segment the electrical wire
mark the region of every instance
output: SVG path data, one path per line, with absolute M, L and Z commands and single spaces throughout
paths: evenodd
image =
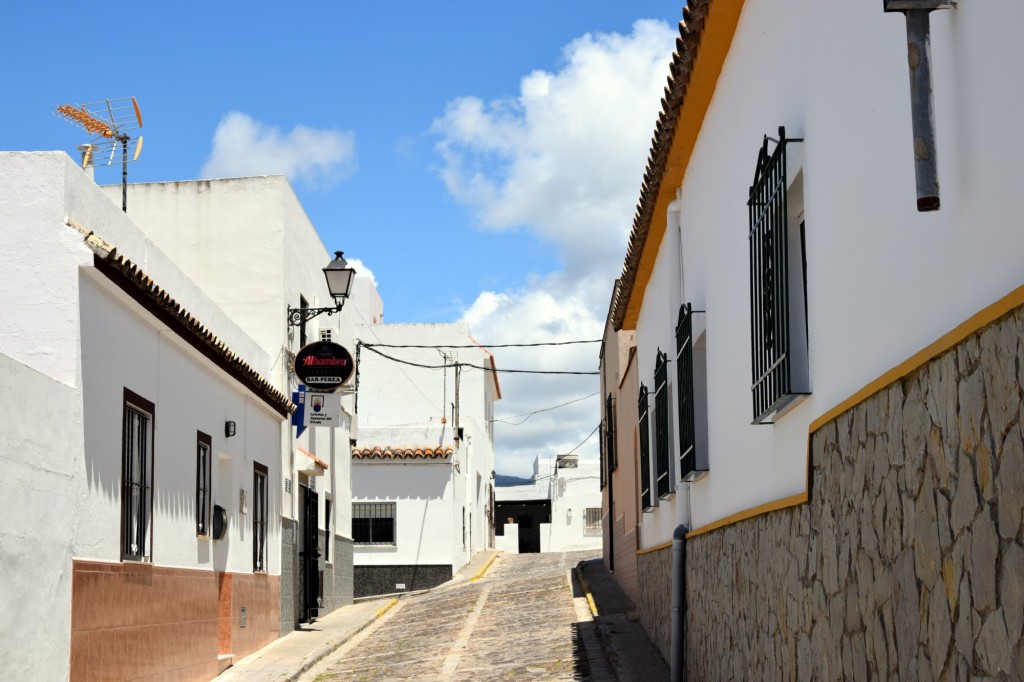
M 442 417 L 446 416 L 446 409 L 443 405 L 439 409 L 434 399 L 430 398 L 400 366 L 399 370 L 417 392 L 433 407 L 438 408 Z M 368 324 L 362 314 L 358 307 L 354 306 L 355 312 L 362 321 L 364 326 L 380 341 L 380 338 L 373 329 L 373 325 Z M 368 345 L 357 339 L 357 345 L 367 346 Z
M 557 405 L 536 410 L 532 412 L 509 417 L 506 419 L 517 419 L 521 417 L 525 417 L 522 421 L 516 422 L 511 422 L 504 419 L 496 418 L 488 421 L 495 422 L 499 422 L 505 424 L 514 426 L 523 424 L 531 417 L 537 414 L 553 410 L 590 398 L 599 394 L 599 391 Z
M 602 424 L 598 424 L 583 441 L 567 453 L 564 454 L 568 455 L 571 454 L 577 450 L 585 444 L 600 428 Z
M 455 364 L 487 372 L 550 375 L 568 375 L 597 376 L 601 373 L 595 371 L 590 372 L 576 371 L 538 370 L 527 370 L 487 367 L 470 363 L 460 362 Z M 381 356 L 394 362 L 426 369 L 445 369 L 445 367 L 454 365 L 431 365 L 404 360 L 388 355 L 369 344 L 361 343 L 361 346 Z
M 484 349 L 499 348 L 537 347 L 582 344 L 601 343 L 600 339 L 594 340 L 575 340 L 556 342 L 545 342 L 510 344 L 471 344 L 461 345 L 455 344 L 433 345 L 419 345 L 385 344 L 381 343 L 375 344 L 363 344 L 367 346 L 371 345 L 386 348 L 438 349 L 441 348 L 482 348 Z

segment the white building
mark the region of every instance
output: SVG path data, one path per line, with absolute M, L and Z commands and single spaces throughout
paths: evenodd
M 513 553 L 600 550 L 602 546 L 602 520 L 599 461 L 574 455 L 539 456 L 535 459 L 532 480 L 528 484 L 499 487 L 495 489 L 496 529 L 496 548 Z
M 4 572 L 0 664 L 7 679 L 29 680 L 154 678 L 173 673 L 177 679 L 210 679 L 233 661 L 279 636 L 281 472 L 277 434 L 294 405 L 266 379 L 275 363 L 62 152 L 0 154 L 0 232 L 6 237 L 0 263 L 0 388 L 6 398 L 0 416 L 0 476 L 9 488 L 0 525 L 0 563 Z
M 283 175 L 231 179 L 135 184 L 128 186 L 130 215 L 152 240 L 171 257 L 192 280 L 273 359 L 268 378 L 276 388 L 290 396 L 299 386 L 292 366 L 295 353 L 308 343 L 327 337 L 353 351 L 351 305 L 339 314 L 321 315 L 296 328 L 287 322 L 289 308 L 328 307 L 333 305 L 322 270 L 332 259 Z M 340 395 L 343 422 L 338 428 L 312 427 L 296 438 L 297 429 L 286 421 L 275 436 L 283 475 L 281 489 L 283 528 L 281 550 L 283 555 L 280 632 L 285 633 L 352 600 L 352 546 L 350 534 L 350 444 L 353 408 L 352 395 Z M 120 197 L 120 186 L 103 188 L 113 197 Z
M 1024 100 L 1024 80 L 1005 77 L 1024 63 L 1024 44 L 1005 36 L 1024 16 L 1024 4 L 1008 1 L 951 3 L 700 0 L 690 2 L 657 126 L 620 283 L 609 318 L 611 332 L 636 330 L 635 357 L 605 380 L 609 403 L 630 411 L 618 382 L 628 376 L 639 393 L 637 428 L 624 436 L 637 443 L 627 459 L 619 441 L 618 466 L 631 461 L 641 476 L 637 556 L 641 619 L 665 654 L 697 678 L 744 677 L 750 669 L 765 677 L 853 677 L 855 664 L 874 676 L 951 676 L 1006 673 L 1013 659 L 1021 675 L 1021 630 L 1017 614 L 1006 627 L 1003 612 L 1020 613 L 1019 589 L 990 596 L 988 585 L 1017 583 L 1020 514 L 1006 512 L 994 527 L 991 509 L 1019 507 L 1020 436 L 1000 414 L 1015 411 L 1021 376 L 1005 369 L 983 382 L 979 369 L 1007 352 L 990 350 L 993 323 L 1019 312 L 1024 244 L 1014 186 L 1024 174 L 1024 129 L 1015 122 Z M 690 615 L 670 644 L 670 594 L 684 587 Z M 686 529 L 685 578 L 670 585 L 673 533 Z M 999 575 L 960 581 L 972 566 L 991 566 Z M 815 605 L 805 622 L 785 618 L 800 603 Z M 934 146 L 912 120 L 935 120 Z M 891 8 L 932 5 L 937 11 L 885 12 Z M 891 591 L 875 595 L 886 575 L 896 582 Z M 895 642 L 885 653 L 863 639 Z M 998 652 L 990 648 L 993 632 L 1001 632 Z M 1010 408 L 996 403 L 1005 391 Z
M 360 339 L 357 407 L 359 426 L 352 467 L 355 597 L 430 588 L 448 580 L 478 552 L 493 545 L 493 402 L 501 397 L 493 356 L 473 340 L 467 324 L 367 324 L 357 327 L 356 336 Z

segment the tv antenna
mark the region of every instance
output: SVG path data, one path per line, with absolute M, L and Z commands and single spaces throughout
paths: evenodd
M 127 163 L 137 160 L 141 152 L 143 140 L 142 136 L 133 138 L 124 131 L 142 128 L 142 116 L 135 97 L 128 97 L 81 105 L 64 104 L 57 107 L 55 113 L 95 136 L 89 143 L 79 147 L 82 151 L 82 167 L 86 168 L 101 165 L 109 166 L 119 160 L 122 165 L 122 209 L 127 212 Z M 129 148 L 134 140 L 134 150 L 130 155 Z

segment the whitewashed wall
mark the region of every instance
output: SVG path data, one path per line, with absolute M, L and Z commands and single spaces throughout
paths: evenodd
M 276 437 L 281 417 L 259 405 L 211 363 L 152 318 L 102 276 L 92 271 L 83 274 L 81 290 L 81 319 L 82 375 L 85 427 L 86 476 L 79 478 L 80 507 L 74 550 L 76 558 L 120 562 L 121 454 L 124 387 L 154 403 L 152 560 L 156 565 L 252 572 L 252 536 L 253 462 L 258 462 L 268 467 L 268 481 L 279 480 L 280 466 Z M 195 520 L 196 454 L 197 429 L 209 435 L 212 441 L 214 502 L 229 511 L 226 537 L 216 541 L 196 536 Z M 275 486 L 270 485 L 268 512 L 268 548 L 280 546 L 280 495 Z M 268 551 L 268 573 L 280 574 L 280 552 Z M 223 425 L 229 420 L 237 422 L 237 435 L 226 439 Z M 241 490 L 247 491 L 249 514 L 243 514 L 240 508 Z
M 602 545 L 602 536 L 600 532 L 590 535 L 585 534 L 586 508 L 601 509 L 600 463 L 597 459 L 579 458 L 576 467 L 555 468 L 556 457 L 538 455 L 533 464 L 533 481 L 529 484 L 500 487 L 496 489 L 496 502 L 509 502 L 550 500 L 550 523 L 539 524 L 542 552 L 555 552 L 600 549 Z M 498 544 L 499 549 L 510 547 L 507 551 L 518 551 L 518 525 L 505 523 L 504 530 L 506 537 L 512 527 L 516 540 L 513 545 L 507 538 Z
M 446 363 L 436 348 L 380 348 L 381 352 L 400 360 L 440 368 L 432 369 L 399 363 L 363 347 L 360 356 L 360 378 L 358 402 L 361 447 L 378 445 L 365 437 L 373 428 L 406 424 L 439 423 L 442 418 L 452 425 L 451 404 L 455 402 L 455 368 L 440 369 Z M 499 396 L 492 374 L 466 366 L 462 371 L 459 386 L 460 424 L 465 434 L 455 458 L 459 466 L 453 475 L 452 507 L 450 513 L 452 560 L 456 570 L 467 563 L 474 553 L 488 547 L 489 537 L 486 510 L 489 504 L 488 486 L 493 483 L 494 449 L 488 418 L 493 414 L 493 402 Z M 366 343 L 401 345 L 474 345 L 469 326 L 464 324 L 385 324 L 356 326 L 355 336 Z M 482 348 L 449 348 L 449 363 L 460 362 L 489 367 L 489 356 Z M 365 496 L 357 475 L 353 480 L 354 496 L 361 499 Z M 466 543 L 462 543 L 463 505 L 466 509 Z
M 551 506 L 551 521 L 549 528 L 548 551 L 573 551 L 590 549 L 599 550 L 602 546 L 602 534 L 598 532 L 590 535 L 586 534 L 586 508 L 601 508 L 601 493 L 599 485 L 599 460 L 579 458 L 577 467 L 559 468 L 553 480 L 554 493 Z
M 93 256 L 79 232 L 64 224 L 66 216 L 93 230 L 141 267 L 260 373 L 272 367 L 267 355 L 237 327 L 107 198 L 63 152 L 34 153 L 0 153 L 0 230 L 7 242 L 0 254 L 0 390 L 9 399 L 0 413 L 0 471 L 12 497 L 0 521 L 0 564 L 5 568 L 5 599 L 0 620 L 0 665 L 10 679 L 67 679 L 69 672 L 72 558 L 119 561 L 120 472 L 123 387 L 134 386 L 157 404 L 154 560 L 158 565 L 252 571 L 249 527 L 237 525 L 217 547 L 223 548 L 223 562 L 213 563 L 195 534 L 195 429 L 203 429 L 213 437 L 215 450 L 239 459 L 267 459 L 280 417 L 166 329 L 92 268 Z M 220 445 L 227 405 L 240 430 L 236 441 Z M 271 573 L 280 573 L 279 560 L 271 553 Z M 270 542 L 275 543 L 278 524 L 270 525 Z M 271 478 L 278 475 L 269 455 Z M 251 488 L 251 461 L 245 483 Z
M 678 196 L 678 224 L 672 216 L 637 327 L 640 378 L 651 386 L 655 350 L 675 348 L 671 333 L 680 299 L 706 310 L 711 475 L 693 485 L 693 526 L 701 526 L 729 514 L 804 491 L 808 423 L 867 383 L 1024 282 L 1019 257 L 1024 245 L 1013 187 L 1024 174 L 1024 130 L 1015 122 L 1024 102 L 1024 80 L 1005 77 L 1007 65 L 1024 63 L 1024 44 L 1011 33 L 1024 17 L 1024 4 L 1007 0 L 961 3 L 958 9 L 931 13 L 934 84 L 942 210 L 933 214 L 916 212 L 905 24 L 901 14 L 884 14 L 879 3 L 824 3 L 813 0 L 746 0 L 731 49 Z M 780 124 L 805 143 L 791 145 L 792 168 L 803 170 L 807 244 L 809 343 L 812 395 L 772 426 L 751 426 L 748 231 L 746 198 L 763 134 L 775 135 Z M 686 518 L 676 498 L 643 519 L 643 547 L 671 539 L 669 517 Z M 682 229 L 682 288 L 676 287 L 679 255 L 673 244 Z
M 452 480 L 453 470 L 447 462 L 421 464 L 390 462 L 357 462 L 353 464 L 353 486 L 357 502 L 396 502 L 396 544 L 392 546 L 355 546 L 355 565 L 455 564 L 453 529 L 459 529 L 451 523 L 456 510 L 455 487 Z
M 0 667 L 11 680 L 59 680 L 68 678 L 71 623 L 71 564 L 75 519 L 79 518 L 76 479 L 85 474 L 81 395 L 78 390 L 26 366 L 0 353 L 0 394 L 6 396 L 0 415 L 0 471 L 6 488 L 4 510 L 0 517 L 0 564 L 4 574 L 3 607 L 0 611 Z
M 287 353 L 299 350 L 299 331 L 286 325 L 287 307 L 299 307 L 301 295 L 312 308 L 333 305 L 322 270 L 333 258 L 333 249 L 344 249 L 344 243 L 326 249 L 284 175 L 211 180 L 134 184 L 129 186 L 129 213 L 151 239 L 169 254 L 272 358 L 273 368 L 266 376 L 281 390 L 290 395 L 298 381 L 290 374 Z M 320 527 L 325 527 L 325 501 L 329 495 L 333 501 L 333 531 L 345 536 L 351 525 L 350 451 L 349 447 L 350 419 L 354 409 L 351 395 L 340 399 L 344 411 L 342 428 L 310 428 L 296 440 L 294 427 L 284 423 L 277 437 L 284 476 L 293 480 L 292 491 L 297 491 L 304 455 L 296 455 L 296 444 L 330 463 L 328 473 L 315 481 L 320 500 Z M 354 306 L 347 306 L 340 314 L 322 315 L 307 323 L 307 342 L 318 340 L 320 328 L 332 330 L 332 339 L 355 353 L 352 337 Z M 282 480 L 283 516 L 294 519 L 299 517 L 299 495 L 287 493 Z M 120 185 L 101 188 L 111 197 L 120 198 Z

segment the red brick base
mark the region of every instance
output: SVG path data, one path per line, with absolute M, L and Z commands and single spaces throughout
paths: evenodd
M 261 574 L 220 573 L 216 571 L 167 568 L 137 563 L 113 563 L 73 561 L 70 679 L 74 681 L 111 680 L 209 680 L 223 670 L 231 661 L 218 662 L 218 654 L 232 654 L 239 658 L 278 638 L 280 577 Z M 245 627 L 241 627 L 241 608 L 247 609 Z

